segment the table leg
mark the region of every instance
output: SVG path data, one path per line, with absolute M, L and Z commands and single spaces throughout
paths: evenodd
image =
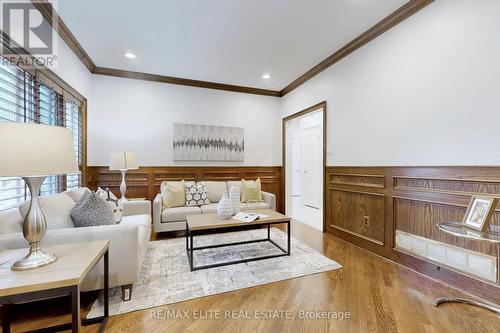
M 109 250 L 107 250 L 104 255 L 104 314 L 105 320 L 104 318 L 105 321 L 108 316 L 109 318 Z
M 187 221 L 186 223 L 186 251 L 190 250 L 189 249 L 189 244 L 188 246 L 189 242 L 188 244 L 189 231 Z
M 194 267 L 193 258 L 193 247 L 194 249 L 193 242 L 193 235 L 191 231 L 189 232 L 190 242 L 190 249 L 189 253 L 190 257 L 190 270 L 193 271 L 193 265 Z
M 270 224 L 267 224 L 267 239 L 270 240 Z
M 464 298 L 446 297 L 440 297 L 442 298 L 437 298 L 434 302 L 434 306 L 436 307 L 444 303 L 460 303 L 472 305 L 483 308 L 489 310 L 498 314 L 500 314 L 500 307 L 494 305 L 490 305 L 485 303 L 472 300 L 462 299 Z
M 5 333 L 10 333 L 10 315 L 11 317 L 10 308 L 11 304 L 6 304 L 2 306 L 1 305 L 2 319 L 2 332 Z
M 75 333 L 79 333 L 80 331 L 81 326 L 80 313 L 80 293 L 79 286 L 77 285 L 72 287 L 71 291 L 72 313 L 72 332 Z
M 291 225 L 289 220 L 287 223 L 287 232 L 288 236 L 287 241 L 287 254 L 290 255 L 291 255 Z

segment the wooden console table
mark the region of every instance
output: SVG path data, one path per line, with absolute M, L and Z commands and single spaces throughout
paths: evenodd
M 482 232 L 474 230 L 466 226 L 465 224 L 456 222 L 448 222 L 446 223 L 437 224 L 438 229 L 446 233 L 459 237 L 471 239 L 481 241 L 490 242 L 496 244 L 500 244 L 500 233 L 494 232 Z M 434 302 L 434 306 L 438 306 L 441 304 L 449 302 L 462 303 L 476 306 L 487 309 L 496 313 L 500 315 L 500 307 L 497 305 L 489 304 L 482 302 L 460 298 L 450 297 L 439 297 Z
M 30 302 L 48 298 L 53 298 L 70 295 L 72 307 L 72 319 L 71 323 L 36 330 L 36 332 L 55 332 L 70 329 L 74 332 L 80 332 L 80 326 L 101 323 L 99 332 L 103 332 L 109 315 L 109 261 L 108 257 L 109 241 L 92 241 L 86 242 L 46 246 L 44 250 L 57 256 L 57 261 L 47 266 L 25 271 L 12 271 L 9 266 L 27 253 L 27 249 L 8 250 L 0 252 L 0 303 L 2 312 L 2 325 L 3 333 L 10 333 L 10 315 L 15 303 Z M 104 258 L 104 315 L 96 318 L 87 319 L 82 322 L 80 318 L 80 284 L 93 267 L 98 263 L 101 258 Z

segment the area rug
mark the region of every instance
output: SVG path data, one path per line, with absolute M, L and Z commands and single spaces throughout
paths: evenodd
M 150 242 L 146 257 L 142 269 L 140 281 L 133 285 L 132 299 L 124 303 L 121 299 L 121 288 L 114 288 L 110 290 L 110 315 L 120 314 L 178 302 L 265 284 L 342 268 L 341 265 L 313 250 L 298 240 L 292 238 L 291 243 L 292 247 L 291 256 L 286 256 L 190 272 L 187 258 L 185 238 L 168 239 Z M 200 250 L 194 252 L 194 260 L 195 266 L 235 260 L 258 256 L 275 254 L 281 252 L 269 242 L 258 242 L 234 246 Z M 235 242 L 247 240 L 267 238 L 267 228 L 248 231 L 200 236 L 195 238 L 194 243 L 196 247 L 204 245 Z M 102 292 L 88 313 L 87 318 L 93 318 L 101 315 L 103 310 Z M 271 238 L 286 249 L 286 234 L 274 227 L 271 231 Z

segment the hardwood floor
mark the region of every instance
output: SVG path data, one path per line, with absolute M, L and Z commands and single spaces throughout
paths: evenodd
M 498 332 L 500 328 L 500 317 L 489 311 L 461 304 L 445 304 L 436 309 L 432 304 L 434 298 L 443 295 L 469 297 L 459 291 L 360 249 L 341 240 L 315 230 L 305 225 L 295 222 L 292 227 L 294 237 L 343 265 L 343 269 L 207 297 L 111 317 L 105 332 L 317 332 Z M 12 331 L 17 332 L 69 321 L 69 316 L 64 314 L 69 304 L 66 300 L 19 307 Z M 235 311 L 233 317 L 247 311 L 252 318 L 257 310 L 260 315 L 275 314 L 282 310 L 290 310 L 295 313 L 296 318 L 268 319 L 195 319 L 195 315 L 212 313 L 214 318 L 217 310 L 222 318 L 226 311 Z M 350 319 L 298 319 L 299 310 L 313 311 L 350 312 Z M 181 316 L 186 310 L 190 318 L 166 319 L 166 309 Z M 83 300 L 84 313 L 91 303 L 93 295 L 84 295 Z M 97 332 L 97 325 L 83 328 L 83 332 Z M 36 312 L 38 319 L 30 319 Z M 266 309 L 275 312 L 266 314 Z

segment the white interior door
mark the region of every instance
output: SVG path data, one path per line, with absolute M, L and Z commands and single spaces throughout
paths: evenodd
M 302 158 L 301 157 L 301 150 L 302 150 L 300 138 L 292 138 L 292 162 L 291 166 L 292 170 L 292 196 L 297 197 L 301 195 L 301 180 L 302 176 L 301 163 Z
M 302 129 L 302 151 L 301 155 L 302 177 L 301 187 L 302 191 L 302 200 L 305 205 L 320 209 L 321 207 L 322 179 L 322 126 L 318 124 L 314 126 Z

